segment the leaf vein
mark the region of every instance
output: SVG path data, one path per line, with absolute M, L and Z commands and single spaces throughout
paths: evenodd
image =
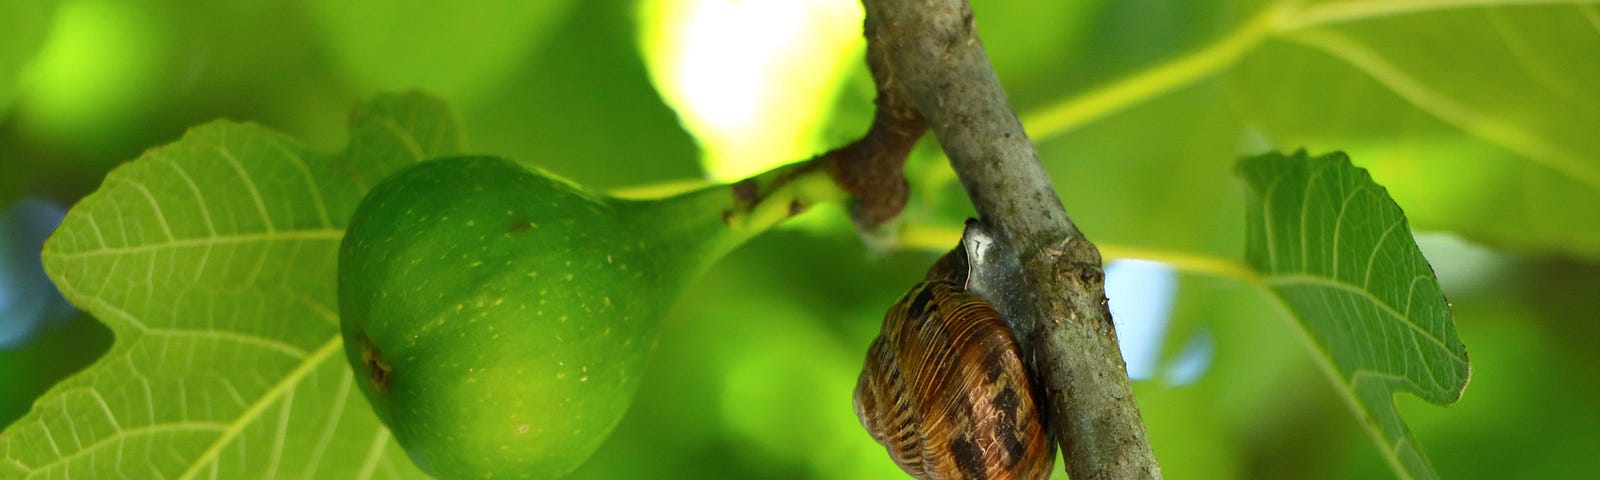
M 84 215 L 87 221 L 95 235 L 101 248 L 108 248 L 108 244 L 99 225 L 97 218 L 92 213 L 85 213 Z
M 397 138 L 412 156 L 414 161 L 421 161 L 426 160 L 426 154 L 421 146 L 416 142 L 415 138 L 411 135 L 392 118 L 386 116 L 381 119 L 379 123 Z
M 132 186 L 138 191 L 151 207 L 158 224 L 168 240 L 176 238 L 171 229 L 167 218 L 162 208 L 157 200 L 147 187 L 141 182 L 136 182 L 113 175 L 107 177 L 107 182 L 115 181 Z
M 223 433 L 195 462 L 180 478 L 185 479 L 194 478 L 202 464 L 215 460 L 224 448 L 237 437 L 250 423 L 255 421 L 270 405 L 301 381 L 342 346 L 341 338 L 335 335 L 284 377 L 228 426 Z
M 325 228 L 333 228 L 325 201 L 322 196 L 321 190 L 314 177 L 304 156 L 290 149 L 282 143 L 272 142 L 274 146 L 293 161 L 292 163 L 299 171 L 310 192 L 312 203 L 317 211 L 321 225 Z
M 1351 38 L 1326 30 L 1313 30 L 1296 33 L 1290 39 L 1316 49 L 1321 50 L 1363 72 L 1418 108 L 1458 128 L 1519 154 L 1539 165 L 1591 186 L 1600 187 L 1600 171 L 1586 164 L 1582 156 L 1552 143 L 1541 137 L 1496 117 L 1482 114 L 1428 87 L 1390 63 L 1375 52 Z
M 1300 227 L 1301 263 L 1299 268 L 1303 271 L 1311 271 L 1309 237 L 1308 226 L 1312 201 L 1312 194 L 1319 185 L 1318 181 L 1324 173 L 1332 169 L 1327 165 L 1319 165 L 1316 171 L 1307 179 L 1301 196 Z M 1333 250 L 1337 251 L 1336 245 Z
M 1274 190 L 1280 184 L 1284 177 L 1281 176 L 1274 179 L 1267 187 L 1262 195 L 1263 202 L 1262 211 L 1264 225 L 1263 230 L 1265 234 L 1265 242 L 1267 247 L 1268 257 L 1268 261 L 1267 270 L 1272 271 L 1277 270 L 1277 255 L 1273 232 L 1273 209 L 1272 207 Z
M 1338 280 L 1303 274 L 1275 274 L 1264 277 L 1268 284 L 1276 287 L 1286 285 L 1296 285 L 1317 286 L 1331 288 L 1351 293 L 1365 299 L 1385 313 L 1393 317 L 1411 329 L 1414 333 L 1428 339 L 1455 362 L 1465 364 L 1466 360 L 1453 351 L 1442 341 L 1431 333 L 1417 325 L 1414 321 L 1369 292 L 1359 287 Z
M 211 212 L 198 184 L 193 179 L 186 169 L 177 161 L 162 155 L 157 154 L 153 157 L 173 169 L 185 183 L 195 198 L 196 205 L 200 210 L 202 219 L 204 220 L 209 235 L 216 236 L 217 233 Z
M 145 330 L 147 334 L 155 336 L 181 338 L 198 338 L 202 339 L 224 341 L 254 346 L 281 353 L 292 358 L 299 359 L 306 357 L 308 353 L 303 349 L 288 343 L 266 337 L 226 330 L 207 328 L 174 328 L 158 327 Z
M 288 428 L 294 400 L 298 389 L 291 386 L 282 403 L 273 441 L 273 448 L 269 465 L 266 470 L 268 478 L 277 478 L 283 456 L 285 442 L 287 438 Z
M 1394 222 L 1382 232 L 1372 248 L 1373 250 L 1369 257 L 1365 268 L 1363 283 L 1360 288 L 1364 290 L 1370 287 L 1371 274 L 1375 271 L 1374 265 L 1376 260 L 1384 245 L 1391 233 L 1404 224 L 1404 218 L 1402 217 Z
M 302 476 L 304 478 L 316 478 L 316 472 L 324 453 L 330 444 L 339 424 L 343 417 L 345 407 L 349 397 L 353 381 L 353 374 L 348 371 L 340 373 L 341 381 L 336 400 L 329 419 L 324 422 L 325 428 L 311 452 L 312 457 L 309 461 Z
M 153 436 L 165 433 L 170 433 L 196 431 L 223 431 L 223 425 L 218 423 L 204 422 L 171 422 L 131 428 L 106 437 L 86 446 L 79 450 L 67 455 L 59 455 L 48 463 L 36 466 L 29 470 L 33 472 L 48 472 L 60 466 L 69 465 L 71 461 L 112 445 L 120 445 L 131 438 Z
M 1342 228 L 1345 223 L 1345 215 L 1349 210 L 1349 203 L 1359 194 L 1365 191 L 1366 185 L 1363 183 L 1358 185 L 1348 193 L 1342 201 L 1334 225 L 1334 229 L 1332 241 L 1332 262 L 1333 268 L 1330 277 L 1335 278 L 1340 278 L 1338 277 L 1340 267 L 1339 254 L 1341 250 L 1340 243 Z
M 345 230 L 341 228 L 328 229 L 287 230 L 257 233 L 244 233 L 195 238 L 186 238 L 163 242 L 120 247 L 107 247 L 79 252 L 56 253 L 51 256 L 63 259 L 75 259 L 111 255 L 126 255 L 171 249 L 259 242 L 300 241 L 320 241 L 341 239 Z
M 74 448 L 81 450 L 84 445 L 81 438 L 78 433 L 77 423 L 76 419 L 65 403 L 58 403 L 57 406 L 61 409 L 62 417 L 67 423 L 66 427 L 73 440 Z
M 388 430 L 379 426 L 366 458 L 356 477 L 363 480 L 370 479 L 374 473 L 377 466 L 382 457 L 382 454 L 390 437 Z
M 1285 21 L 1278 23 L 1279 28 L 1285 30 L 1296 30 L 1311 27 L 1378 19 L 1443 10 L 1462 9 L 1471 7 L 1522 6 L 1564 4 L 1600 4 L 1600 0 L 1354 0 L 1349 1 L 1321 3 L 1286 15 Z
M 269 233 L 277 230 L 266 207 L 264 199 L 261 195 L 254 180 L 240 160 L 225 146 L 219 145 L 214 149 L 227 160 L 244 183 L 247 191 L 254 202 L 257 212 L 263 223 L 265 228 Z

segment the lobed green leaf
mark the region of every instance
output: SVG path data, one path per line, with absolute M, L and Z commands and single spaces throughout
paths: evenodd
M 218 122 L 195 128 L 176 143 L 152 150 L 108 175 L 100 189 L 76 204 L 46 245 L 43 257 L 48 273 L 68 299 L 107 324 L 117 337 L 111 351 L 84 371 L 65 380 L 37 400 L 32 411 L 0 434 L 0 478 L 116 478 L 248 478 L 281 476 L 301 478 L 422 478 L 362 399 L 342 354 L 335 287 L 338 244 L 355 206 L 372 184 L 403 165 L 464 149 L 464 141 L 444 105 L 419 95 L 382 96 L 355 109 L 347 150 L 335 155 L 319 154 L 282 135 L 254 125 Z
M 1449 306 L 1432 269 L 1417 246 L 1403 212 L 1365 170 L 1353 166 L 1341 152 L 1313 158 L 1301 151 L 1289 156 L 1270 154 L 1242 160 L 1237 171 L 1249 183 L 1247 257 L 1271 292 L 1279 298 L 1303 328 L 1322 363 L 1376 439 L 1396 472 L 1409 478 L 1436 478 L 1437 476 L 1393 404 L 1393 393 L 1404 390 L 1435 404 L 1450 404 L 1460 398 L 1471 374 L 1465 348 L 1457 336 Z

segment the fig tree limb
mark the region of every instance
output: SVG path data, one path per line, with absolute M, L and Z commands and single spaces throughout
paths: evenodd
M 1153 455 L 1128 378 L 1105 297 L 1101 255 L 1070 220 L 1004 92 L 979 41 L 969 5 L 963 0 L 864 0 L 869 65 L 875 65 L 880 91 L 895 92 L 914 106 L 939 141 L 984 223 L 991 227 L 999 249 L 1016 256 L 1021 292 L 1011 292 L 1010 299 L 992 299 L 1003 314 L 1018 316 L 1022 329 L 1016 332 L 1046 397 L 1048 424 L 1061 446 L 1069 475 L 1075 479 L 1160 478 L 1160 468 Z

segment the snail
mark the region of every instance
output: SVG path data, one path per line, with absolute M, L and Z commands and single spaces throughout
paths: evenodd
M 980 479 L 1043 479 L 1051 475 L 1055 446 L 1042 424 L 1037 393 L 1030 383 L 1024 358 L 1010 328 L 994 306 L 968 288 L 968 248 L 982 248 L 971 241 L 972 221 L 962 245 L 940 259 L 930 270 L 927 277 L 898 300 L 887 312 L 879 336 L 872 342 L 854 396 L 856 414 L 874 439 L 885 446 L 893 460 L 911 476 L 925 480 Z

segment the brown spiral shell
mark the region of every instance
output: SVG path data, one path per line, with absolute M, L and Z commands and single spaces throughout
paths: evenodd
M 971 479 L 1041 479 L 1049 477 L 1054 461 L 1054 444 L 1043 428 L 1036 400 L 1018 345 L 1002 317 L 987 301 L 952 280 L 965 276 L 938 273 L 949 257 L 936 266 L 929 279 L 912 288 L 886 314 L 880 335 L 871 345 L 855 393 L 855 409 L 864 426 L 878 442 L 884 444 L 895 462 L 911 476 L 926 480 Z

